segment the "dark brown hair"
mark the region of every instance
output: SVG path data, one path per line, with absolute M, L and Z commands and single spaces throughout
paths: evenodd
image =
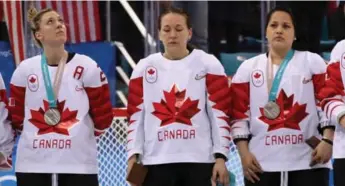
M 49 12 L 54 11 L 54 10 L 50 8 L 46 9 L 44 9 L 38 12 L 34 7 L 31 7 L 28 12 L 28 19 L 30 23 L 30 27 L 36 42 L 40 47 L 42 47 L 42 43 L 36 38 L 35 34 L 40 28 L 40 22 L 43 15 Z
M 182 9 L 171 6 L 172 7 L 170 7 L 165 10 L 159 15 L 158 22 L 158 28 L 160 31 L 161 27 L 161 22 L 163 17 L 168 14 L 171 13 L 182 15 L 184 18 L 185 16 L 186 22 L 186 26 L 187 24 L 188 29 L 192 28 L 191 22 L 189 16 L 187 12 L 186 12 Z

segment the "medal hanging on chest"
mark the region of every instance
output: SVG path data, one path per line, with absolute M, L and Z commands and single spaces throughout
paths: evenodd
M 273 78 L 272 65 L 271 61 L 270 60 L 270 56 L 268 56 L 267 71 L 268 76 L 267 80 L 267 84 L 269 92 L 269 100 L 267 104 L 265 104 L 264 109 L 264 116 L 269 119 L 273 120 L 279 117 L 280 113 L 281 113 L 281 109 L 278 103 L 275 102 L 280 83 L 285 70 L 289 62 L 292 58 L 294 54 L 294 50 L 290 50 L 285 57 L 278 70 L 274 78 L 274 80 Z M 273 79 L 273 81 L 272 83 L 272 79 Z
M 264 116 L 267 118 L 272 120 L 277 118 L 280 114 L 280 109 L 279 105 L 276 102 L 270 101 L 264 106 Z
M 51 126 L 53 126 L 57 125 L 60 121 L 61 119 L 61 115 L 59 110 L 55 108 L 51 108 L 47 110 L 44 115 L 44 119 L 47 124 Z
M 42 74 L 44 79 L 45 87 L 49 104 L 49 109 L 45 111 L 44 115 L 44 119 L 47 125 L 54 126 L 60 123 L 61 121 L 61 114 L 56 104 L 59 91 L 64 70 L 65 65 L 65 61 L 61 60 L 59 64 L 55 75 L 54 83 L 53 87 L 52 85 L 50 77 L 47 63 L 45 54 L 43 52 L 41 59 L 41 64 Z

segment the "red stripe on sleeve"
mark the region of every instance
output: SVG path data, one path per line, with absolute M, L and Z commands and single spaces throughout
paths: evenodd
M 85 90 L 89 98 L 90 108 L 89 113 L 94 122 L 96 130 L 104 130 L 110 126 L 112 122 L 113 118 L 112 105 L 111 107 L 109 88 L 108 84 L 104 84 L 103 86 L 95 88 L 85 87 Z
M 26 88 L 24 87 L 16 86 L 12 84 L 10 86 L 10 100 L 8 106 L 11 117 L 13 128 L 20 131 L 22 130 L 25 110 L 25 96 Z
M 232 110 L 231 115 L 233 118 L 234 119 L 244 119 L 249 117 L 246 114 L 246 113 L 249 109 L 249 82 L 244 82 L 246 83 L 232 83 L 231 86 L 231 91 L 232 102 L 231 106 Z

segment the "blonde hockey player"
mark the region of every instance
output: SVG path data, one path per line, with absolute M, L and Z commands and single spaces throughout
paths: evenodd
M 64 45 L 66 41 L 66 27 L 63 19 L 56 11 L 48 9 L 38 12 L 31 8 L 30 14 L 31 22 L 31 29 L 37 42 L 43 48 L 43 53 L 22 61 L 13 74 L 10 87 L 10 110 L 13 127 L 21 133 L 18 145 L 16 164 L 15 168 L 18 186 L 52 186 L 52 174 L 57 175 L 57 186 L 74 186 L 78 185 L 89 186 L 98 186 L 98 170 L 96 140 L 96 136 L 102 134 L 113 120 L 107 79 L 95 61 L 87 56 L 76 53 L 67 52 Z

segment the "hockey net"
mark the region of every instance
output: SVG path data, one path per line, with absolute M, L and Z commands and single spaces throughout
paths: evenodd
M 99 174 L 100 186 L 127 186 L 126 177 L 127 162 L 126 161 L 127 156 L 126 147 L 127 123 L 126 110 L 122 109 L 114 109 L 114 118 L 110 128 L 108 128 L 106 132 L 97 139 L 98 156 L 99 170 Z M 230 186 L 244 186 L 243 178 L 243 174 L 242 170 L 241 161 L 236 148 L 232 141 L 230 147 L 230 152 L 229 159 L 227 163 L 228 170 L 230 170 L 233 175 L 235 179 L 231 179 L 237 183 Z

